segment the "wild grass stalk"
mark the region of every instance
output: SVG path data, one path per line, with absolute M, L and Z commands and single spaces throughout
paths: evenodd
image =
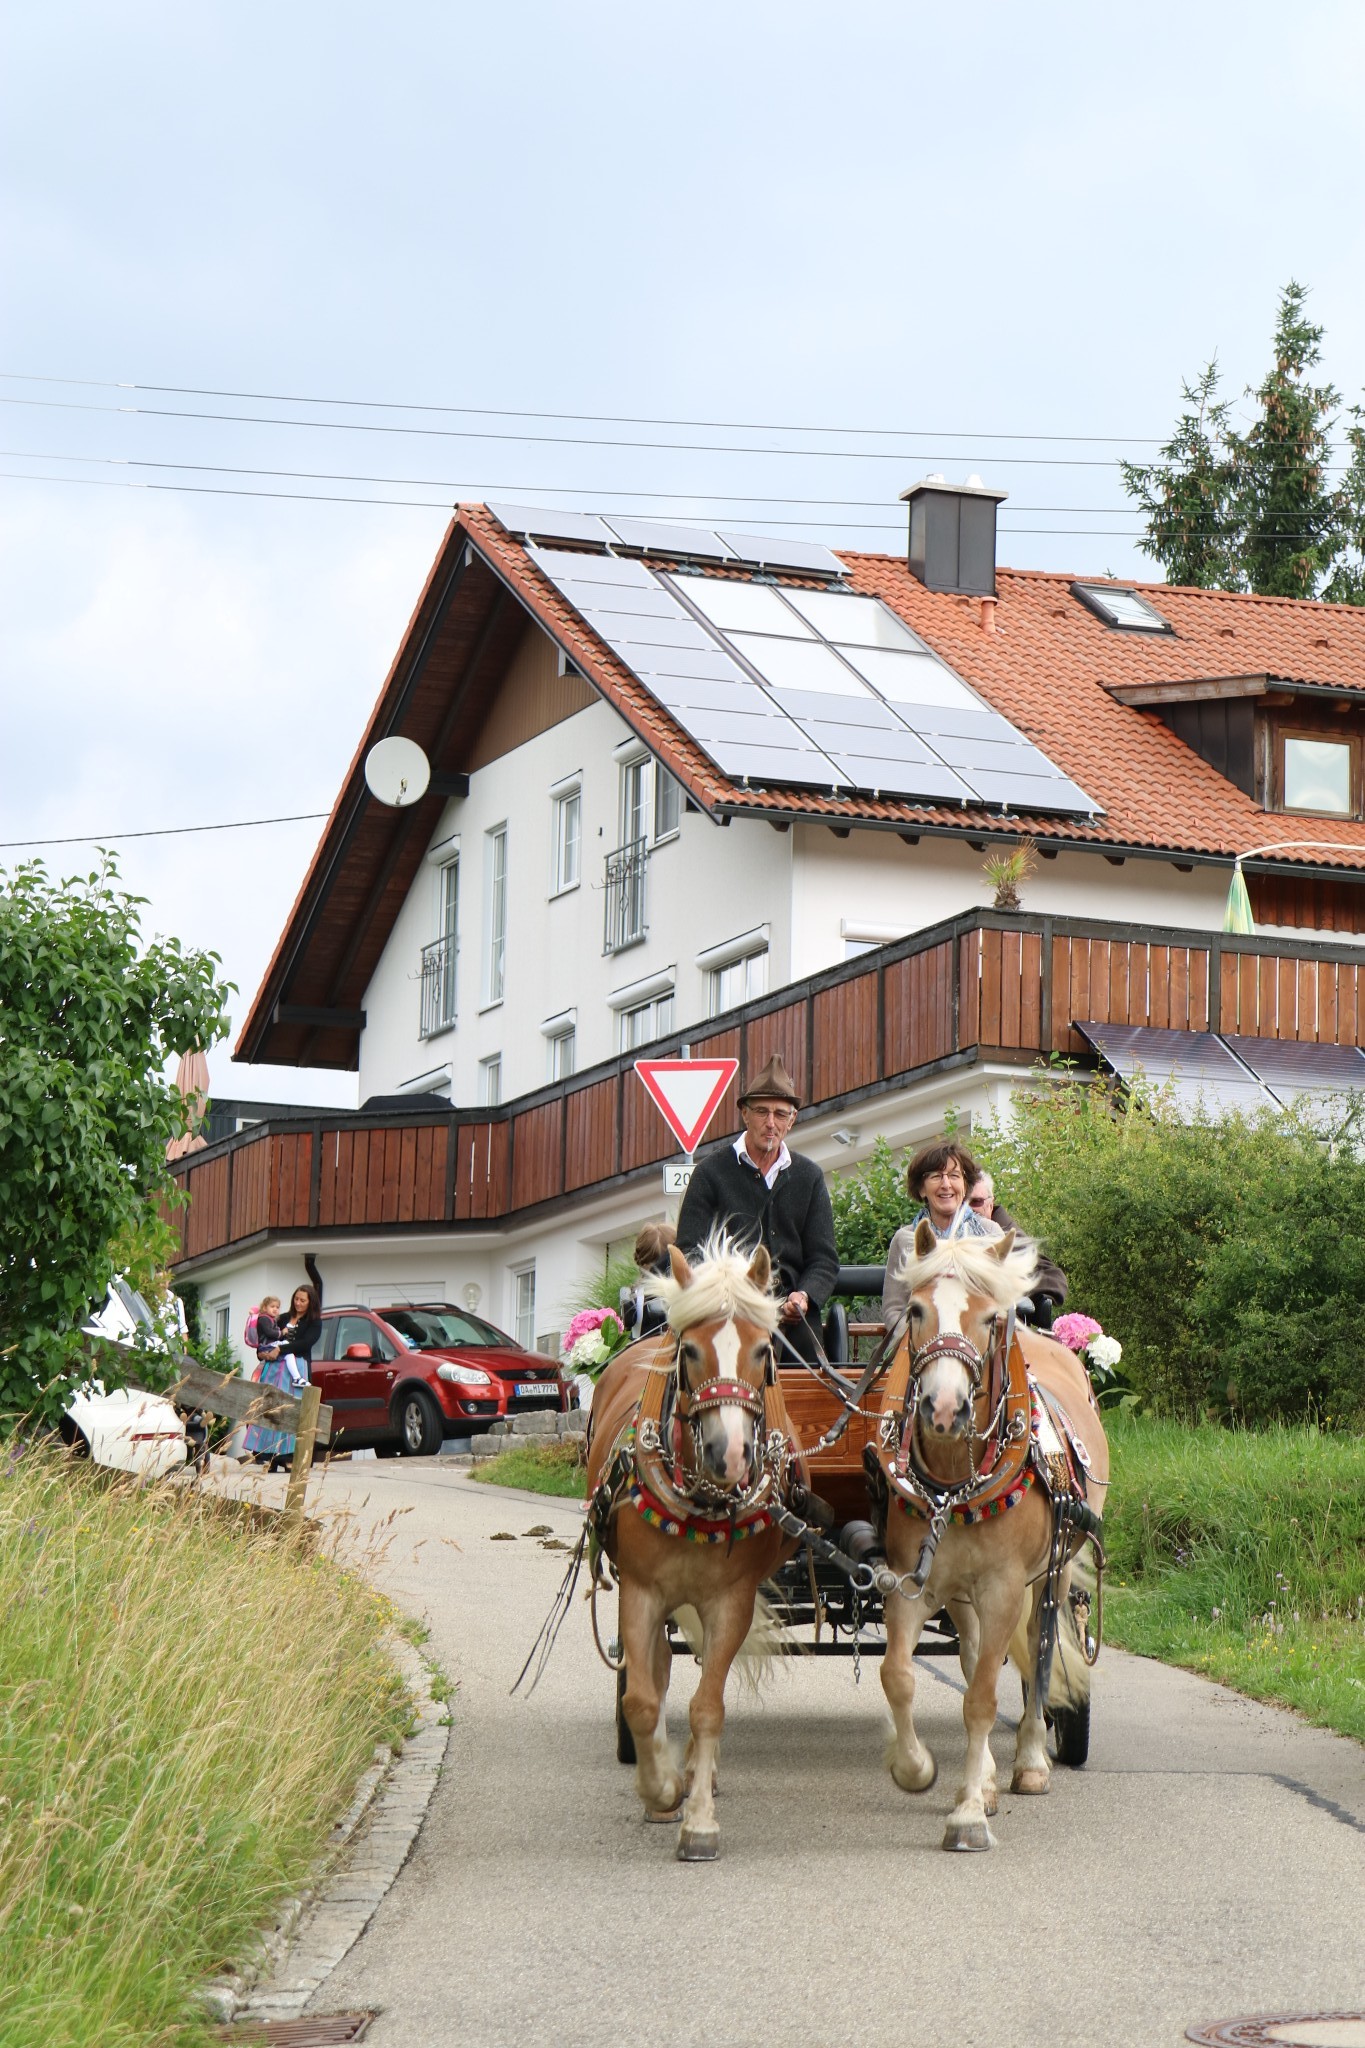
M 402 1733 L 407 1701 L 381 1643 L 388 1609 L 363 1581 L 234 1506 L 173 1486 L 146 1488 L 32 1449 L 7 1463 L 0 1488 L 0 2048 L 163 2048 L 210 2038 L 195 1987 L 247 1950 L 281 1898 L 304 1879 L 377 1743 Z

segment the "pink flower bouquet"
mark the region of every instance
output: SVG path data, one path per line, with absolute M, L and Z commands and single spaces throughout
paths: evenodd
M 1119 1340 L 1105 1334 L 1099 1321 L 1080 1313 L 1070 1312 L 1057 1318 L 1050 1333 L 1068 1348 L 1081 1355 L 1092 1378 L 1098 1381 L 1111 1378 L 1122 1357 L 1122 1346 Z
M 573 1371 L 595 1376 L 627 1339 L 625 1329 L 615 1309 L 595 1308 L 581 1311 L 573 1318 L 564 1334 L 561 1349 L 565 1359 Z

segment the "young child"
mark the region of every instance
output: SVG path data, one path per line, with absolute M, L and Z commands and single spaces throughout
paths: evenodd
M 279 1316 L 281 1301 L 278 1296 L 268 1295 L 262 1298 L 257 1313 L 255 1347 L 259 1364 L 275 1358 L 278 1354 L 276 1349 L 281 1335 Z

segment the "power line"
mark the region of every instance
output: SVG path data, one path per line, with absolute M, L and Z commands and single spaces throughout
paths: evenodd
M 1105 445 L 1162 445 L 1158 436 L 1074 435 L 979 432 L 851 426 L 797 425 L 792 423 L 685 419 L 672 417 L 621 416 L 451 405 L 447 404 L 244 391 L 206 387 L 184 387 L 126 381 L 65 378 L 0 371 L 0 379 L 84 388 L 137 391 L 165 395 L 190 395 L 256 402 L 325 405 L 354 409 L 420 412 L 452 416 L 561 421 L 578 424 L 612 424 L 710 430 L 811 433 L 826 432 L 862 437 L 1027 442 Z
M 286 816 L 166 828 L 146 828 L 126 832 L 96 833 L 45 838 L 29 838 L 0 843 L 0 851 L 33 846 L 54 846 L 78 844 L 103 844 L 143 838 L 246 829 L 296 822 L 317 821 L 327 818 L 330 812 L 308 814 L 293 814 Z

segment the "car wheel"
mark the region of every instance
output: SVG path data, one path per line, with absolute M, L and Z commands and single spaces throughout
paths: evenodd
M 400 1453 L 401 1447 L 399 1443 L 392 1441 L 387 1441 L 374 1445 L 376 1457 L 382 1459 L 391 1459 L 397 1457 Z
M 70 1456 L 77 1460 L 87 1460 L 91 1458 L 91 1446 L 86 1434 L 73 1424 L 71 1434 L 67 1441 Z
M 424 1389 L 414 1388 L 400 1396 L 397 1406 L 397 1419 L 401 1451 L 405 1456 L 433 1456 L 439 1451 L 443 1437 L 442 1418 L 434 1400 Z

